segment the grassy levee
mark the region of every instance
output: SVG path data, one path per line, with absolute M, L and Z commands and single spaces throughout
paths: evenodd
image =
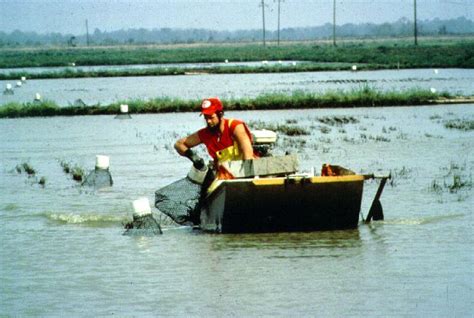
M 279 94 L 268 94 L 259 96 L 255 98 L 245 98 L 224 100 L 225 110 L 261 110 L 284 109 L 325 108 L 360 107 L 393 106 L 401 106 L 435 104 L 437 99 L 452 98 L 448 93 L 433 93 L 428 90 L 410 90 L 402 92 L 396 91 L 382 92 L 369 87 L 349 91 L 333 91 L 320 94 L 309 93 L 297 91 L 291 95 Z M 156 99 L 122 101 L 104 106 L 97 105 L 93 106 L 72 106 L 62 107 L 51 101 L 36 102 L 23 104 L 17 103 L 9 103 L 0 107 L 0 118 L 34 117 L 43 116 L 109 115 L 119 114 L 120 104 L 127 103 L 131 114 L 152 113 L 186 112 L 198 111 L 200 100 L 186 100 L 166 98 L 154 98 Z
M 225 44 L 178 47 L 174 46 L 128 46 L 64 48 L 0 49 L 0 67 L 5 68 L 58 66 L 67 66 L 74 62 L 76 66 L 185 63 L 222 62 L 226 60 L 233 62 L 272 60 L 293 60 L 313 62 L 312 64 L 295 68 L 279 67 L 255 67 L 251 68 L 233 67 L 220 67 L 205 71 L 218 73 L 298 71 L 336 70 L 345 67 L 344 63 L 358 64 L 367 69 L 394 68 L 419 68 L 434 67 L 445 68 L 449 67 L 474 68 L 474 38 L 468 37 L 464 39 L 455 39 L 448 41 L 427 41 L 417 46 L 404 42 L 387 41 L 372 43 L 342 43 L 336 47 L 327 44 L 291 43 L 279 46 L 270 45 L 266 47 L 255 44 Z M 183 69 L 169 69 L 157 68 L 150 70 L 140 70 L 79 72 L 72 68 L 62 72 L 39 75 L 16 72 L 10 75 L 2 75 L 1 79 L 17 78 L 23 76 L 33 78 L 113 76 L 162 75 L 184 73 Z M 337 63 L 333 65 L 324 65 L 319 63 Z
M 14 72 L 6 74 L 0 74 L 0 80 L 14 80 L 25 76 L 29 79 L 45 79 L 68 78 L 87 78 L 110 77 L 154 76 L 179 75 L 216 74 L 238 74 L 261 73 L 284 73 L 319 71 L 330 71 L 349 70 L 353 63 L 303 63 L 295 65 L 247 66 L 229 66 L 206 68 L 185 68 L 171 67 L 167 68 L 161 67 L 142 69 L 87 71 L 69 68 L 60 72 L 56 72 L 34 73 L 30 74 L 23 72 Z M 358 64 L 358 70 L 367 70 L 386 69 L 390 67 L 375 64 Z

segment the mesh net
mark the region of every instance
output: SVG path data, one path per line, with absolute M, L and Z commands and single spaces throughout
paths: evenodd
M 167 215 L 177 223 L 183 225 L 199 224 L 199 202 L 201 194 L 201 185 L 194 183 L 187 178 L 183 178 L 171 184 L 160 189 L 155 192 L 155 205 L 158 210 Z
M 140 216 L 134 216 L 132 222 L 125 224 L 126 231 L 122 234 L 127 235 L 140 235 L 149 236 L 162 234 L 161 228 L 159 224 L 151 214 L 150 215 Z
M 109 171 L 105 169 L 96 169 L 92 171 L 91 171 L 82 184 L 82 185 L 87 186 L 93 187 L 97 189 L 105 187 L 109 187 L 112 186 L 113 182 L 112 177 Z

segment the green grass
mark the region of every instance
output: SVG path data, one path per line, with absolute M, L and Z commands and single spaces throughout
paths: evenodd
M 61 112 L 61 108 L 55 103 L 51 101 L 45 100 L 47 101 L 26 103 L 21 104 L 16 102 L 8 103 L 0 107 L 0 117 L 28 117 L 49 116 L 53 116 L 58 114 L 58 112 Z
M 299 126 L 295 126 L 296 122 L 291 121 L 290 123 L 284 124 L 277 124 L 269 123 L 261 121 L 250 121 L 246 123 L 252 129 L 265 129 L 270 130 L 281 133 L 288 136 L 297 136 L 308 135 L 311 133 L 306 129 Z
M 336 47 L 327 44 L 303 43 L 294 43 L 277 46 L 270 45 L 266 47 L 256 44 L 245 44 L 177 47 L 173 46 L 136 46 L 98 47 L 21 49 L 0 49 L 0 67 L 26 67 L 69 66 L 73 61 L 77 66 L 98 65 L 118 65 L 143 64 L 223 62 L 227 59 L 231 62 L 263 61 L 261 60 L 285 61 L 294 60 L 312 62 L 295 66 L 272 66 L 244 67 L 228 66 L 209 69 L 188 69 L 193 72 L 228 73 L 291 72 L 348 69 L 353 64 L 357 64 L 359 69 L 365 69 L 449 67 L 474 68 L 474 40 L 470 38 L 447 41 L 426 41 L 417 46 L 401 41 L 387 41 L 375 43 L 342 43 Z M 125 76 L 167 75 L 184 74 L 185 68 L 155 68 L 146 70 L 96 71 L 78 71 L 70 69 L 58 73 L 38 74 L 29 74 L 21 71 L 8 75 L 2 75 L 0 79 L 14 79 L 23 76 L 34 78 Z
M 224 100 L 225 110 L 259 110 L 282 109 L 327 108 L 358 107 L 399 106 L 434 104 L 439 98 L 452 98 L 448 93 L 433 93 L 428 90 L 422 90 L 416 89 L 404 91 L 380 91 L 366 86 L 362 88 L 348 91 L 332 91 L 324 93 L 309 93 L 297 91 L 290 95 L 280 94 L 267 94 L 252 98 L 245 98 Z M 98 105 L 92 106 L 68 106 L 62 107 L 51 101 L 27 103 L 8 103 L 0 107 L 0 118 L 52 116 L 99 115 L 114 115 L 120 113 L 120 104 L 129 104 L 129 114 L 152 113 L 187 112 L 198 111 L 201 100 L 186 100 L 167 98 L 157 98 L 149 100 L 139 100 L 121 101 L 105 106 Z M 352 118 L 337 118 L 341 123 L 345 121 L 354 122 Z
M 257 66 L 218 66 L 210 68 L 163 67 L 159 67 L 144 69 L 105 70 L 95 71 L 88 71 L 71 69 L 67 69 L 63 71 L 55 72 L 30 73 L 24 72 L 13 72 L 6 74 L 0 74 L 0 80 L 15 80 L 24 76 L 31 79 L 78 78 L 116 77 L 151 76 L 184 75 L 215 74 L 239 74 L 262 73 L 285 73 L 304 72 L 349 70 L 352 64 L 350 63 L 317 63 L 307 62 L 294 65 L 281 65 Z M 387 66 L 367 64 L 358 66 L 358 70 L 368 70 L 383 69 L 390 68 Z

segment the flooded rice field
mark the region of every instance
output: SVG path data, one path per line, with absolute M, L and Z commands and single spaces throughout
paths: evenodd
M 76 71 L 82 72 L 97 71 L 115 71 L 138 70 L 142 70 L 158 68 L 171 68 L 202 69 L 220 67 L 233 67 L 237 66 L 242 67 L 253 67 L 264 66 L 268 67 L 277 66 L 294 66 L 309 62 L 297 61 L 262 61 L 260 62 L 220 62 L 198 63 L 172 63 L 150 64 L 113 65 L 80 66 L 72 65 L 68 66 L 48 67 L 33 67 L 11 68 L 0 68 L 0 74 L 13 74 L 18 73 L 39 74 L 69 71 L 73 72 Z
M 447 92 L 454 95 L 474 95 L 474 69 L 410 69 L 406 70 L 392 70 L 352 72 L 346 71 L 293 73 L 253 74 L 212 74 L 168 76 L 61 79 L 28 80 L 20 87 L 14 89 L 14 95 L 0 95 L 0 105 L 10 102 L 31 102 L 38 92 L 44 99 L 51 100 L 62 106 L 72 105 L 77 100 L 81 100 L 88 105 L 100 104 L 104 105 L 119 101 L 134 99 L 148 99 L 158 97 L 167 97 L 185 99 L 200 99 L 204 96 L 218 96 L 225 99 L 231 98 L 254 97 L 266 93 L 279 93 L 290 94 L 297 90 L 306 92 L 321 93 L 330 90 L 344 90 L 359 89 L 367 85 L 383 91 L 391 90 L 426 89 L 434 89 L 439 92 Z M 5 88 L 8 83 L 15 87 L 15 81 L 0 81 L 0 87 Z
M 386 219 L 367 225 L 361 222 L 355 230 L 326 232 L 214 235 L 172 225 L 154 208 L 155 217 L 163 222 L 163 235 L 152 237 L 123 236 L 123 224 L 132 218 L 132 201 L 144 196 L 153 201 L 155 190 L 185 176 L 191 164 L 174 152 L 172 145 L 176 139 L 203 126 L 204 122 L 196 113 L 137 115 L 129 120 L 118 120 L 111 116 L 0 119 L 0 242 L 0 308 L 5 316 L 103 316 L 192 316 L 211 317 L 234 316 L 403 316 L 468 317 L 473 313 L 473 211 L 474 133 L 472 129 L 448 128 L 474 120 L 474 109 L 472 105 L 275 111 L 229 112 L 227 117 L 244 119 L 254 127 L 261 124 L 299 127 L 308 135 L 288 136 L 280 133 L 274 154 L 298 154 L 301 171 L 319 170 L 323 163 L 339 164 L 361 173 L 391 173 L 393 177 L 387 184 L 381 199 Z M 110 169 L 115 183 L 110 189 L 96 191 L 82 187 L 63 171 L 62 163 L 92 171 L 97 154 L 110 156 Z M 365 183 L 361 217 L 366 215 L 378 185 L 375 180 Z M 16 172 L 16 166 L 26 163 L 37 172 L 33 176 Z

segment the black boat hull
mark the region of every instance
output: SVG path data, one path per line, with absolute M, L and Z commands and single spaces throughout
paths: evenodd
M 299 177 L 261 178 L 226 180 L 221 181 L 207 197 L 201 211 L 201 225 L 202 230 L 225 233 L 272 232 L 330 230 L 355 228 L 358 224 L 363 188 L 364 177 L 360 175 L 350 175 L 346 176 L 314 177 Z

